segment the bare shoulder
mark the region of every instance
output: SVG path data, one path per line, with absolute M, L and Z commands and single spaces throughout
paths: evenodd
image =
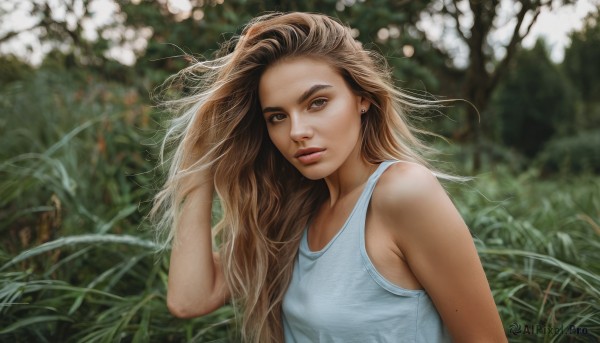
M 381 176 L 374 190 L 372 197 L 372 206 L 381 214 L 394 216 L 400 213 L 410 212 L 423 207 L 427 207 L 436 202 L 449 200 L 445 191 L 431 170 L 424 166 L 416 163 L 400 161 L 390 166 Z
M 381 228 L 386 232 L 396 245 L 397 249 L 419 283 L 427 292 L 448 328 L 455 342 L 506 342 L 501 322 L 489 286 L 473 241 L 468 228 L 454 205 L 433 173 L 425 167 L 414 163 L 398 162 L 387 169 L 381 176 L 372 196 L 371 206 Z M 465 325 L 473 326 L 473 330 L 464 330 Z
M 400 248 L 409 249 L 406 245 L 415 246 L 425 244 L 432 239 L 442 239 L 447 235 L 449 230 L 468 230 L 453 203 L 435 175 L 426 167 L 417 163 L 405 162 L 399 162 L 390 166 L 381 176 L 372 195 L 371 206 L 373 213 L 378 219 L 386 231 L 394 237 Z

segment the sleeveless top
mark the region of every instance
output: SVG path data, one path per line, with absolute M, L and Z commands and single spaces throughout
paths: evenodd
M 293 272 L 292 278 L 283 300 L 282 318 L 286 343 L 323 342 L 339 343 L 404 342 L 450 342 L 450 336 L 430 298 L 424 290 L 410 290 L 402 288 L 385 279 L 375 268 L 367 254 L 365 246 L 365 222 L 368 205 L 377 181 L 386 168 L 398 161 L 384 161 L 369 178 L 351 213 L 340 230 L 322 250 L 313 252 L 308 248 L 307 235 L 308 226 L 304 231 Z

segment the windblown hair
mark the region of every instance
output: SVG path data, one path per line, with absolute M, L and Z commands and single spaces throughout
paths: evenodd
M 187 194 L 204 182 L 213 182 L 222 207 L 222 218 L 213 231 L 221 243 L 219 249 L 223 271 L 237 311 L 241 316 L 241 333 L 245 340 L 252 342 L 283 342 L 282 300 L 291 278 L 293 266 L 302 232 L 314 212 L 327 199 L 328 191 L 323 180 L 312 181 L 302 176 L 280 153 L 269 139 L 258 96 L 259 80 L 266 68 L 280 60 L 302 56 L 324 61 L 338 71 L 356 95 L 362 96 L 372 102 L 368 112 L 362 115 L 361 147 L 362 158 L 371 164 L 390 159 L 398 159 L 428 165 L 421 153 L 428 149 L 415 136 L 417 130 L 408 125 L 408 111 L 430 107 L 431 103 L 405 93 L 394 87 L 389 69 L 383 57 L 365 49 L 353 39 L 349 28 L 324 15 L 301 13 L 274 13 L 255 18 L 244 29 L 239 37 L 234 37 L 222 47 L 217 58 L 209 61 L 197 61 L 171 78 L 171 82 L 183 81 L 188 94 L 181 98 L 164 102 L 166 106 L 178 114 L 167 132 L 162 148 L 174 144 L 174 153 L 170 160 L 170 168 L 164 188 L 156 197 L 153 212 L 160 220 L 159 226 L 168 233 L 167 244 L 177 235 L 177 215 Z M 197 176 L 207 171 L 214 176 L 214 180 L 202 180 Z

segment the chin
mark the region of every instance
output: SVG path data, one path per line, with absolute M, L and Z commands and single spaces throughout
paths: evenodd
M 324 166 L 319 165 L 319 163 L 308 165 L 295 166 L 298 171 L 306 178 L 314 181 L 318 180 L 323 179 L 331 174 L 331 172 L 328 172 Z
M 313 173 L 302 173 L 303 176 L 308 179 L 314 181 L 320 180 L 324 178 L 326 176 L 320 175 L 316 175 Z

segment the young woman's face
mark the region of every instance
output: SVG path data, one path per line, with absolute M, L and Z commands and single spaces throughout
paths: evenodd
M 261 77 L 259 84 L 259 96 L 270 139 L 284 157 L 306 177 L 314 180 L 324 178 L 337 170 L 350 158 L 355 158 L 360 149 L 361 111 L 369 108 L 369 101 L 353 93 L 340 74 L 325 62 L 309 58 L 299 57 L 280 61 L 268 67 Z

